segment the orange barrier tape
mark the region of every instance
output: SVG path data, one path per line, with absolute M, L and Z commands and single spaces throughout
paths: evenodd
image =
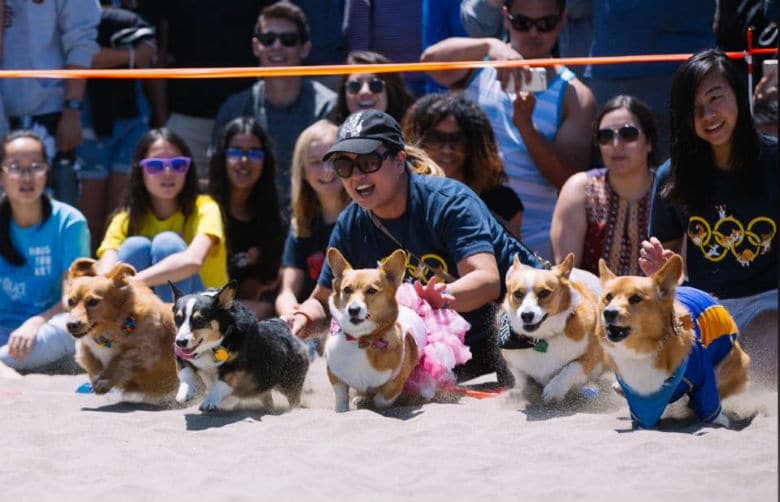
M 249 77 L 275 77 L 338 75 L 358 73 L 425 72 L 482 68 L 491 66 L 496 68 L 548 66 L 561 65 L 574 66 L 592 64 L 598 65 L 613 64 L 674 62 L 687 60 L 692 54 L 642 55 L 597 57 L 528 59 L 524 60 L 447 62 L 335 65 L 273 67 L 176 68 L 136 69 L 61 69 L 39 70 L 0 70 L 0 78 L 98 78 L 107 79 L 128 78 L 147 79 L 170 78 L 226 78 Z M 749 54 L 774 54 L 776 49 L 752 49 Z M 746 52 L 728 52 L 728 57 L 734 59 L 744 58 Z

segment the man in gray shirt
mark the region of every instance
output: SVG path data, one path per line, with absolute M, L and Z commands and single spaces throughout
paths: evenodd
M 293 149 L 298 136 L 307 126 L 329 115 L 336 102 L 336 93 L 314 80 L 298 77 L 268 77 L 260 80 L 250 88 L 228 98 L 218 111 L 212 135 L 212 147 L 216 144 L 225 124 L 234 118 L 241 116 L 254 116 L 268 134 L 271 141 L 270 147 L 276 161 L 276 182 L 280 206 L 289 220 L 290 208 L 290 172 Z M 286 0 L 282 0 L 262 9 L 255 28 L 255 35 L 252 39 L 253 52 L 257 56 L 261 66 L 300 66 L 311 49 L 308 25 L 303 10 Z

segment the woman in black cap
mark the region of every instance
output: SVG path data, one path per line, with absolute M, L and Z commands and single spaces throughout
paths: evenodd
M 522 262 L 537 267 L 541 266 L 533 253 L 506 233 L 477 195 L 463 184 L 449 178 L 414 174 L 410 168 L 400 127 L 392 117 L 378 110 L 367 110 L 351 114 L 339 129 L 337 140 L 324 157 L 333 167 L 353 201 L 341 214 L 331 235 L 329 246 L 338 248 L 354 268 L 370 268 L 400 247 L 407 251 L 407 279 L 421 283 L 421 295 L 435 308 L 448 306 L 461 313 L 472 326 L 465 340 L 472 352 L 473 360 L 455 369 L 460 381 L 496 371 L 500 385 L 509 386 L 514 382 L 496 347 L 496 304 L 503 292 L 503 279 L 516 253 Z M 328 317 L 327 304 L 333 277 L 326 263 L 312 294 L 288 320 L 295 334 L 303 335 Z

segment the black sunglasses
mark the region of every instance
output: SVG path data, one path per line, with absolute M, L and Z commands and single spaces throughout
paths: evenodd
M 273 45 L 278 38 L 284 47 L 292 47 L 297 45 L 300 39 L 297 33 L 289 33 L 264 32 L 256 34 L 256 37 L 262 45 L 267 47 Z
M 633 142 L 637 140 L 639 135 L 640 130 L 634 126 L 627 124 L 617 129 L 602 128 L 598 130 L 596 136 L 596 140 L 598 144 L 603 146 L 612 143 L 616 135 L 622 142 Z
M 447 145 L 454 149 L 465 143 L 465 136 L 462 132 L 446 133 L 439 131 L 433 130 L 424 135 L 424 145 L 435 148 L 442 148 Z
M 519 14 L 514 14 L 508 13 L 508 18 L 514 30 L 525 32 L 530 31 L 531 27 L 535 26 L 540 33 L 548 33 L 554 30 L 560 20 L 561 14 L 545 16 L 538 18 L 532 18 Z
M 348 93 L 352 94 L 356 94 L 360 92 L 363 87 L 367 82 L 370 92 L 374 94 L 378 94 L 382 92 L 385 88 L 385 82 L 378 78 L 374 78 L 369 81 L 351 80 L 346 82 L 346 89 Z
M 374 152 L 359 155 L 353 159 L 346 157 L 340 157 L 334 158 L 331 162 L 334 170 L 337 175 L 342 178 L 348 178 L 352 176 L 355 166 L 361 173 L 368 174 L 378 171 L 381 167 L 384 160 L 391 156 L 391 151 L 386 151 L 382 153 Z

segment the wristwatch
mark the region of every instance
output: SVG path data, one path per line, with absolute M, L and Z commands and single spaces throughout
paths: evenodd
M 64 108 L 74 110 L 80 110 L 81 106 L 81 100 L 75 99 L 66 99 L 63 106 Z

